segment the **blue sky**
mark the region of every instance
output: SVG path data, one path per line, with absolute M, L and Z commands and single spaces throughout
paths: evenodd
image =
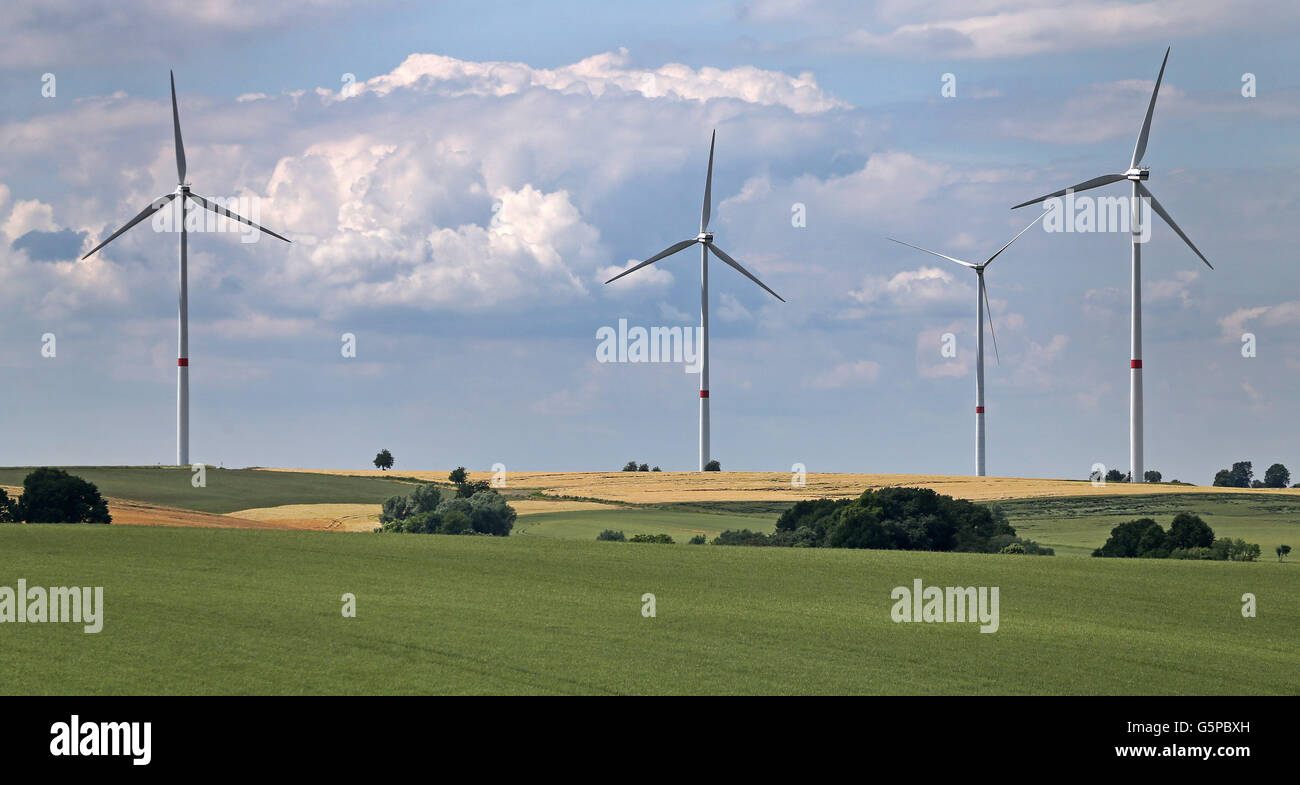
M 191 182 L 202 195 L 255 199 L 262 222 L 296 241 L 244 243 L 226 233 L 191 237 L 192 459 L 233 466 L 363 467 L 384 446 L 407 468 L 611 469 L 633 458 L 677 470 L 695 466 L 697 379 L 677 365 L 598 364 L 596 330 L 619 323 L 692 326 L 698 318 L 698 257 L 688 251 L 605 287 L 605 277 L 696 231 L 710 131 L 718 128 L 713 227 L 720 245 L 789 301 L 784 306 L 718 262 L 711 267 L 713 451 L 727 469 L 969 473 L 973 464 L 974 275 L 885 240 L 886 235 L 967 258 L 991 254 L 1035 216 L 1009 205 L 1126 165 L 1165 46 L 1173 47 L 1147 153 L 1152 189 L 1218 269 L 1210 271 L 1163 225 L 1144 250 L 1147 467 L 1199 484 L 1235 459 L 1300 464 L 1292 422 L 1300 370 L 1300 276 L 1289 231 L 1297 210 L 1300 12 L 1277 3 L 1004 1 L 857 3 L 811 0 L 655 4 L 476 2 L 346 4 L 317 0 L 263 6 L 238 0 L 220 5 L 122 2 L 110 10 L 13 2 L 0 13 L 0 365 L 0 464 L 154 464 L 174 456 L 176 238 L 141 225 L 86 263 L 75 259 L 175 182 L 166 69 L 175 68 Z M 1052 234 L 1033 229 L 989 269 L 988 282 L 1002 363 L 987 362 L 988 470 L 992 474 L 1084 478 L 1094 462 L 1127 469 L 1129 239 L 1118 233 Z M 1258 356 L 1242 358 L 1241 333 L 1257 335 Z M 340 356 L 341 334 L 357 336 L 357 357 Z M 945 332 L 957 336 L 957 358 L 939 355 Z M 43 334 L 56 335 L 57 356 L 41 356 Z M 806 207 L 807 227 L 791 226 L 792 205 Z M 957 97 L 941 96 L 943 74 L 956 77 Z M 1255 74 L 1256 97 L 1241 95 L 1244 73 Z M 55 97 L 41 95 L 46 73 L 55 76 Z

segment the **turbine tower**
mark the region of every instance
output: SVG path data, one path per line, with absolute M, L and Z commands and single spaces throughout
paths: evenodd
M 1000 363 L 991 313 L 985 286 L 984 273 L 989 264 L 1046 214 L 1044 211 L 1005 245 L 982 263 L 974 263 L 943 254 L 892 238 L 886 238 L 895 242 L 953 262 L 971 269 L 976 273 L 978 281 L 977 298 L 976 385 L 976 450 L 975 454 L 976 476 L 986 476 L 984 365 L 984 317 L 986 305 L 989 311 L 989 330 L 993 340 L 995 355 Z
M 695 238 L 678 242 L 646 260 L 639 263 L 608 280 L 607 284 L 698 243 L 700 247 L 701 293 L 700 305 L 701 321 L 701 355 L 699 429 L 699 471 L 703 471 L 710 460 L 710 421 L 708 287 L 708 255 L 710 251 L 722 261 L 742 274 L 779 300 L 785 302 L 781 297 L 727 254 L 714 243 L 714 235 L 707 231 L 711 215 L 711 184 L 716 133 L 715 129 L 711 142 L 699 234 Z
M 186 163 L 180 127 L 173 73 L 171 79 L 171 98 L 173 114 L 174 140 L 178 179 L 178 186 L 175 191 L 155 199 L 135 217 L 82 257 L 85 260 L 122 234 L 178 199 L 179 247 L 178 348 L 177 375 L 177 465 L 189 465 L 189 373 L 188 334 L 188 277 L 187 273 L 188 233 L 185 224 L 187 202 L 191 201 L 214 213 L 239 222 L 284 241 L 289 240 L 191 191 L 186 178 Z
M 1141 290 L 1141 249 L 1140 229 L 1142 225 L 1141 204 L 1144 200 L 1196 254 L 1209 268 L 1214 268 L 1144 184 L 1150 175 L 1149 167 L 1142 166 L 1157 97 L 1170 50 L 1167 48 L 1134 150 L 1129 167 L 1124 173 L 1103 175 L 1062 190 L 1016 205 L 1014 209 L 1069 194 L 1125 180 L 1131 182 L 1131 288 L 1130 415 L 1130 461 L 1131 481 L 1137 483 L 1145 482 L 1144 471 Z

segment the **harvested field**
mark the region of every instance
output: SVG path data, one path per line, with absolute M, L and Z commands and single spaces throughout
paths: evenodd
M 764 472 L 520 472 L 509 473 L 506 488 L 514 490 L 537 490 L 550 495 L 645 504 L 714 501 L 793 501 L 826 497 L 836 498 L 859 495 L 864 489 L 894 486 L 928 487 L 945 494 L 978 502 L 1021 498 L 1213 493 L 1276 494 L 1300 494 L 1298 489 L 1244 489 L 1181 485 L 1112 483 L 1097 487 L 1085 480 L 886 474 L 807 474 L 806 487 L 792 488 L 790 473 Z M 268 469 L 272 471 L 303 472 L 373 477 L 391 473 L 369 470 Z M 447 471 L 400 471 L 399 476 L 446 483 Z M 491 480 L 492 472 L 470 472 L 471 480 Z

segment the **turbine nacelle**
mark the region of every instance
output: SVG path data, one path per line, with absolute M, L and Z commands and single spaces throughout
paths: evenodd
M 1125 178 L 1132 181 L 1144 181 L 1149 179 L 1150 175 L 1150 167 L 1135 167 L 1128 170 L 1123 174 Z
M 700 232 L 695 239 L 698 242 L 706 244 L 712 243 L 714 239 L 713 233 L 707 232 Z

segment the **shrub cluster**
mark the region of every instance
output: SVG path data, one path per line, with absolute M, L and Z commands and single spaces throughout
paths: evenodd
M 723 532 L 712 543 L 719 545 L 758 545 L 995 553 L 999 552 L 1053 555 L 1052 549 L 1018 538 L 1001 510 L 954 498 L 921 488 L 883 488 L 878 490 L 869 489 L 856 498 L 839 500 L 823 499 L 798 502 L 780 516 L 772 535 L 745 530 Z M 1012 544 L 1020 545 L 1020 549 L 1005 550 Z
M 496 536 L 508 536 L 518 514 L 500 494 L 490 488 L 478 490 L 468 497 L 457 495 L 444 499 L 441 490 L 431 483 L 418 486 L 409 496 L 393 496 L 383 503 L 380 519 L 383 532 L 439 534 L 480 534 Z
M 1138 519 L 1114 526 L 1106 542 L 1092 553 L 1093 557 L 1130 558 L 1160 558 L 1253 561 L 1259 558 L 1261 550 L 1259 545 L 1232 538 L 1216 538 L 1212 529 L 1198 516 L 1188 513 L 1179 513 L 1167 531 L 1151 518 Z

